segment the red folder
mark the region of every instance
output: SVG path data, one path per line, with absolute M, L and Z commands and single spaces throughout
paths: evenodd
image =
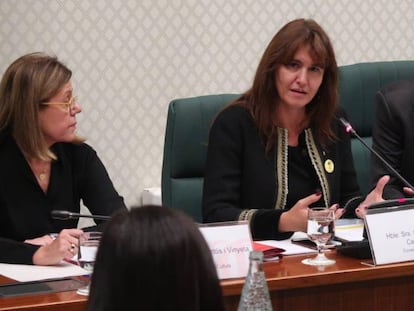
M 259 242 L 253 241 L 253 249 L 256 251 L 262 251 L 264 256 L 264 261 L 277 261 L 282 255 L 285 250 L 281 248 L 276 247 L 263 244 Z

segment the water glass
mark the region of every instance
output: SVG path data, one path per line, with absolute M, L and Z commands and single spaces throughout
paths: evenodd
M 313 208 L 309 208 L 308 212 L 307 223 L 307 234 L 310 239 L 316 244 L 318 252 L 317 256 L 313 258 L 308 258 L 303 260 L 302 263 L 310 265 L 321 266 L 325 266 L 334 264 L 335 260 L 327 258 L 324 252 L 325 246 L 328 241 L 334 236 L 335 220 L 335 210 L 323 207 L 315 207 Z
M 102 233 L 100 232 L 85 232 L 79 237 L 79 241 L 78 246 L 79 247 L 78 254 L 78 262 L 81 267 L 86 270 L 92 275 L 93 271 L 96 255 L 99 245 Z M 78 289 L 77 293 L 83 295 L 89 295 L 89 284 L 86 286 Z

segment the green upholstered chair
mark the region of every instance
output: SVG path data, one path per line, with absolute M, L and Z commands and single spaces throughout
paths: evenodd
M 227 103 L 236 98 L 238 94 L 221 94 L 179 99 L 175 99 L 169 104 L 166 129 L 162 173 L 162 202 L 165 206 L 182 209 L 197 221 L 201 222 L 201 209 L 202 189 L 209 127 L 216 113 Z M 389 62 L 383 62 L 361 63 L 339 67 L 339 92 L 340 104 L 345 108 L 350 122 L 358 133 L 368 144 L 372 143 L 371 133 L 374 115 L 374 101 L 375 93 L 382 87 L 394 81 L 405 79 L 414 79 L 414 61 L 393 61 Z M 369 162 L 370 154 L 358 140 L 352 137 L 352 148 L 359 184 L 363 192 L 367 192 L 369 185 Z
M 207 149 L 208 136 L 209 128 L 214 117 L 223 106 L 237 97 L 237 94 L 223 94 L 219 95 L 211 95 L 180 99 L 173 100 L 169 105 L 167 119 L 163 159 L 161 195 L 163 205 L 181 209 L 198 222 L 202 222 L 201 209 L 201 202 L 204 171 Z
M 387 62 L 380 62 L 360 63 L 349 65 L 339 67 L 339 91 L 340 105 L 344 107 L 347 113 L 350 122 L 356 131 L 368 145 L 372 145 L 372 129 L 375 113 L 375 95 L 377 91 L 386 85 L 399 80 L 409 79 L 410 80 L 414 79 L 414 61 L 389 61 Z M 368 193 L 370 189 L 370 169 L 369 165 L 370 157 L 370 152 L 357 139 L 353 138 L 351 141 L 355 167 L 357 172 L 358 182 L 363 193 Z

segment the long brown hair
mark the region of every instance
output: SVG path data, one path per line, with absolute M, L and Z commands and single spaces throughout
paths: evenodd
M 309 125 L 315 132 L 318 138 L 322 143 L 332 141 L 335 137 L 331 127 L 331 122 L 336 110 L 338 98 L 337 94 L 338 70 L 334 52 L 330 39 L 320 25 L 310 19 L 297 19 L 288 23 L 279 30 L 270 42 L 263 55 L 256 72 L 252 87 L 235 102 L 247 106 L 257 125 L 260 133 L 264 138 L 267 152 L 273 147 L 277 136 L 277 132 L 272 119 L 279 96 L 276 88 L 275 73 L 280 66 L 290 63 L 298 49 L 304 46 L 309 46 L 312 58 L 324 68 L 323 80 L 317 93 L 310 103 L 306 105 L 306 109 Z
M 46 160 L 56 158 L 47 145 L 40 127 L 38 113 L 42 103 L 47 102 L 49 98 L 53 97 L 64 85 L 70 81 L 72 73 L 69 69 L 54 56 L 50 56 L 45 53 L 38 52 L 25 55 L 14 61 L 6 70 L 0 83 L 0 131 L 10 131 L 19 147 L 26 156 Z

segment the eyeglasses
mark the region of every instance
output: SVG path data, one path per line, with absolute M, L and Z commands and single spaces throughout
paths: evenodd
M 69 100 L 70 101 L 64 102 L 44 102 L 40 104 L 45 105 L 60 105 L 64 106 L 67 112 L 71 112 L 72 111 L 74 106 L 77 102 L 77 98 L 76 96 L 72 96 Z

